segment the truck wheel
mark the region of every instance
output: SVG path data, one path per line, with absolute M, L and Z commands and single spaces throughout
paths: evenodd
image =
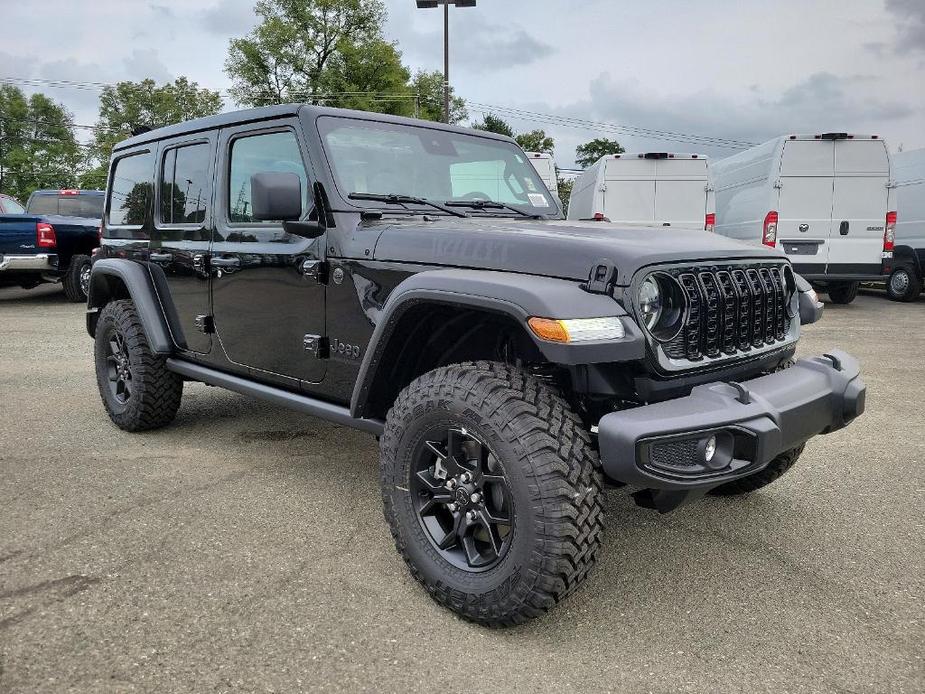
M 889 278 L 887 284 L 887 294 L 891 300 L 905 302 L 910 302 L 918 298 L 922 290 L 922 282 L 917 276 L 913 270 L 907 266 L 901 266 L 894 269 Z
M 95 336 L 95 362 L 98 387 L 105 409 L 114 423 L 121 429 L 134 432 L 162 427 L 173 420 L 181 402 L 183 383 L 181 376 L 167 370 L 164 358 L 151 352 L 140 320 L 133 304 L 125 299 L 108 303 L 100 313 Z
M 598 457 L 579 418 L 555 390 L 520 369 L 493 362 L 473 362 L 439 368 L 416 379 L 400 393 L 388 415 L 380 444 L 383 509 L 397 548 L 413 574 L 435 600 L 468 619 L 492 626 L 517 624 L 540 615 L 570 594 L 592 570 L 602 534 L 602 478 Z
M 856 298 L 860 286 L 860 282 L 847 282 L 829 285 L 827 292 L 831 301 L 836 304 L 850 304 Z
M 713 489 L 709 493 L 713 495 L 724 496 L 730 496 L 748 494 L 770 484 L 779 478 L 795 464 L 803 451 L 804 446 L 802 445 L 796 448 L 786 451 L 777 456 L 766 468 L 752 475 L 734 481 L 728 482 Z
M 89 289 L 89 285 L 91 265 L 91 260 L 89 256 L 83 255 L 74 255 L 71 260 L 70 264 L 63 278 L 63 285 L 65 294 L 68 300 L 75 303 L 79 302 L 86 303 Z

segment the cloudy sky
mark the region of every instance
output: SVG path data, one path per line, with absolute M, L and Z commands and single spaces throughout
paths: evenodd
M 558 165 L 572 167 L 576 145 L 600 134 L 617 139 L 629 150 L 693 151 L 719 156 L 736 151 L 703 137 L 756 143 L 786 132 L 848 131 L 881 134 L 895 150 L 925 147 L 925 0 L 673 0 L 480 0 L 476 9 L 451 9 L 451 79 L 459 94 L 474 103 L 469 112 L 476 119 L 485 106 L 529 112 L 524 118 L 507 118 L 519 130 L 542 127 L 555 137 Z M 162 82 L 183 74 L 208 87 L 224 91 L 230 84 L 222 69 L 229 37 L 244 35 L 254 25 L 253 0 L 95 0 L 91 2 L 0 0 L 3 40 L 0 46 L 0 78 L 36 78 L 104 82 L 151 77 Z M 442 15 L 438 10 L 416 10 L 414 0 L 386 0 L 391 15 L 385 34 L 398 43 L 407 65 L 428 69 L 442 68 Z M 58 88 L 44 90 L 72 110 L 78 123 L 95 122 L 97 91 Z M 641 129 L 670 132 L 669 139 L 656 139 Z

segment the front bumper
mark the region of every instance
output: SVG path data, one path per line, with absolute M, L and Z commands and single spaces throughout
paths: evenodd
M 605 415 L 598 424 L 599 449 L 605 475 L 617 481 L 660 492 L 671 492 L 676 502 L 667 503 L 673 507 L 690 496 L 698 496 L 719 485 L 760 471 L 782 452 L 795 448 L 814 436 L 839 430 L 864 411 L 866 387 L 861 379 L 858 361 L 844 352 L 837 350 L 830 354 L 800 360 L 785 370 L 741 383 L 713 383 L 694 387 L 689 396 Z M 715 453 L 707 462 L 707 442 L 715 436 Z
M 15 272 L 30 271 L 51 271 L 57 269 L 57 255 L 45 254 L 36 254 L 32 255 L 0 255 L 0 272 L 5 271 Z

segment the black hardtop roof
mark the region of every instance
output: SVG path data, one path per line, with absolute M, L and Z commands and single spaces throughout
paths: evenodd
M 305 114 L 311 117 L 330 116 L 351 118 L 431 128 L 464 134 L 477 134 L 488 138 L 511 142 L 515 142 L 512 138 L 485 131 L 478 131 L 437 122 L 371 112 L 316 106 L 298 103 L 293 103 L 233 111 L 183 122 L 151 130 L 122 141 L 113 148 L 117 151 L 168 138 L 208 130 L 288 116 L 294 116 Z

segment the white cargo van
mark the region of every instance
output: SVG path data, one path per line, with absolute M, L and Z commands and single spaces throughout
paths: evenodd
M 607 155 L 583 172 L 574 183 L 568 213 L 568 220 L 593 220 L 711 230 L 713 223 L 713 195 L 707 158 L 699 154 L 650 152 Z
M 890 298 L 901 301 L 913 301 L 922 293 L 925 276 L 925 149 L 896 153 L 893 158 L 897 213 L 898 217 L 895 229 L 895 241 L 893 257 L 884 260 L 884 274 L 888 276 L 887 289 Z
M 554 196 L 558 197 L 558 183 L 555 165 L 552 155 L 547 153 L 530 152 L 526 152 L 528 158 L 535 169 L 549 190 Z
M 860 281 L 882 280 L 882 261 L 892 249 L 891 236 L 896 217 L 891 178 L 891 161 L 885 142 L 877 137 L 836 133 L 782 136 L 728 158 L 712 162 L 711 169 L 716 195 L 716 232 L 731 237 L 782 249 L 791 258 L 795 271 L 826 292 L 834 303 L 848 303 L 854 300 Z

